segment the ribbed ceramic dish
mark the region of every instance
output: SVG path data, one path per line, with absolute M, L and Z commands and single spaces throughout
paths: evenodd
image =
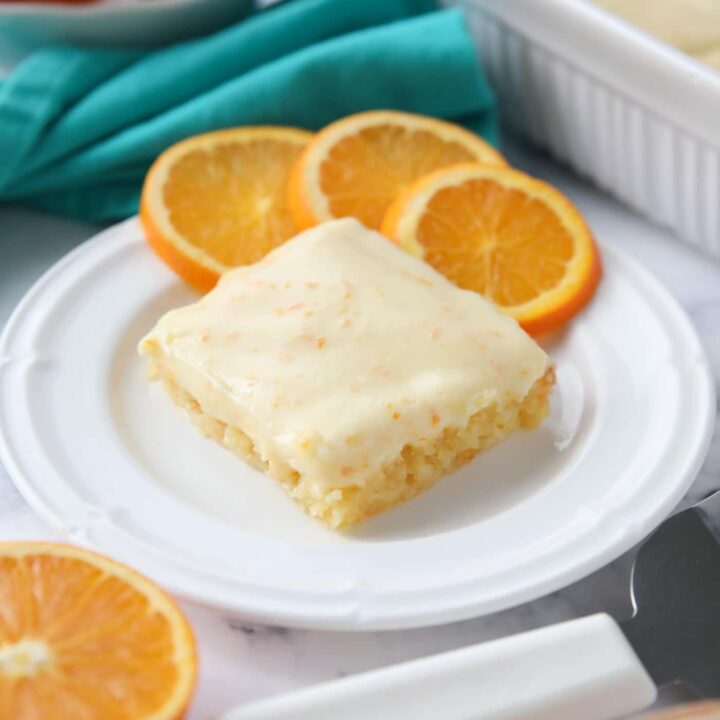
M 720 74 L 583 0 L 446 0 L 445 4 L 465 8 L 480 57 L 499 96 L 503 113 L 509 125 L 650 219 L 670 228 L 682 239 L 720 259 Z

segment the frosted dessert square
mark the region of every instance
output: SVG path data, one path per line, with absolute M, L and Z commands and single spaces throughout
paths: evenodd
M 423 262 L 351 218 L 329 222 L 298 235 L 256 264 L 231 270 L 201 301 L 166 313 L 138 346 L 177 404 L 184 408 L 202 431 L 278 481 L 304 510 L 334 528 L 348 527 L 413 497 L 517 429 L 537 427 L 547 415 L 554 374 L 548 355 L 517 324 L 480 295 L 460 289 Z

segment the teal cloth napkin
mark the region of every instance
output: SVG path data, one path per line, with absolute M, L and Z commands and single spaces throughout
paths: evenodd
M 102 50 L 61 46 L 46 47 L 27 58 L 0 86 L 0 200 L 16 201 L 90 221 L 108 221 L 136 213 L 142 180 L 153 159 L 168 146 L 188 136 L 218 128 L 249 124 L 281 124 L 316 129 L 346 114 L 373 108 L 393 108 L 428 114 L 461 122 L 493 142 L 497 140 L 494 96 L 483 75 L 462 15 L 452 10 L 434 11 L 434 0 L 294 0 L 256 14 L 216 34 L 159 50 Z

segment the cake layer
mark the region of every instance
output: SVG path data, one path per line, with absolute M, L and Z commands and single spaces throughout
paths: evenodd
M 292 498 L 308 513 L 335 529 L 348 528 L 370 517 L 415 497 L 430 488 L 437 480 L 472 460 L 478 453 L 487 449 L 517 430 L 537 427 L 547 416 L 549 409 L 548 399 L 554 383 L 554 374 L 552 369 L 536 382 L 522 401 L 509 401 L 502 405 L 493 402 L 469 418 L 463 427 L 446 427 L 440 435 L 421 444 L 407 445 L 398 456 L 359 485 L 342 484 L 338 486 L 317 483 L 288 466 L 272 466 L 259 455 L 252 440 L 239 429 L 231 426 L 206 412 L 188 389 L 180 387 L 167 367 L 160 362 L 155 368 L 173 400 L 186 411 L 203 434 L 221 444 L 255 467 L 266 472 L 281 483 Z
M 406 447 L 423 447 L 442 437 L 447 428 L 465 428 L 470 419 L 485 408 L 521 403 L 550 367 L 547 355 L 519 326 L 476 293 L 460 290 L 428 265 L 352 219 L 330 222 L 299 235 L 256 264 L 227 272 L 215 289 L 197 303 L 167 313 L 140 344 L 140 352 L 156 359 L 173 382 L 188 392 L 204 414 L 250 437 L 257 457 L 280 472 L 290 469 L 319 488 L 358 485 L 375 478 L 400 457 Z

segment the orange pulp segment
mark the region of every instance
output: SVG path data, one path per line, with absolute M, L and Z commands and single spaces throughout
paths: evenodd
M 409 251 L 422 258 L 462 288 L 476 291 L 490 298 L 504 311 L 517 319 L 528 332 L 537 334 L 557 328 L 582 309 L 593 295 L 601 276 L 600 254 L 590 232 L 580 213 L 566 197 L 549 185 L 512 168 L 473 164 L 459 164 L 432 173 L 420 179 L 395 200 L 383 219 L 382 232 Z

